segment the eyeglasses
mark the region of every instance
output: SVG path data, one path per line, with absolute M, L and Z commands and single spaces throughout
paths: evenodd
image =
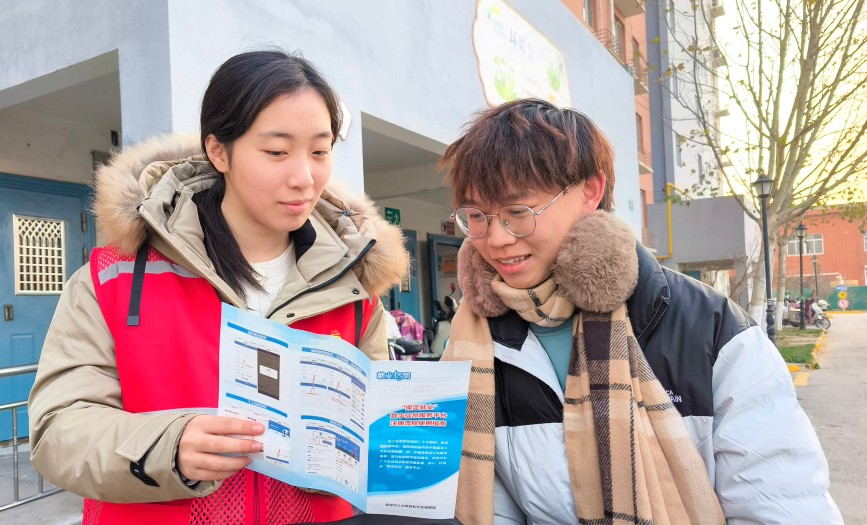
M 515 204 L 503 206 L 497 214 L 486 214 L 477 208 L 471 207 L 464 207 L 456 209 L 451 216 L 459 227 L 468 237 L 476 239 L 486 237 L 490 228 L 491 218 L 496 217 L 501 225 L 508 233 L 517 238 L 529 237 L 535 230 L 536 224 L 536 216 L 540 215 L 566 193 L 569 188 L 568 186 L 536 213 L 527 205 Z

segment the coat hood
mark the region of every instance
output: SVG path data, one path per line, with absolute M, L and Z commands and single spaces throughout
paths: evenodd
M 112 244 L 123 254 L 132 255 L 145 240 L 155 232 L 139 209 L 146 200 L 157 199 L 168 221 L 182 193 L 194 193 L 208 188 L 222 175 L 213 168 L 202 153 L 199 135 L 161 135 L 114 155 L 109 163 L 99 168 L 95 174 L 93 211 L 97 221 L 99 244 Z M 364 239 L 376 240 L 375 245 L 353 269 L 366 290 L 373 295 L 381 295 L 400 282 L 409 267 L 409 256 L 404 247 L 402 231 L 385 221 L 378 213 L 372 201 L 366 196 L 353 195 L 340 183 L 332 178 L 323 192 L 315 210 L 347 246 L 358 247 Z M 148 203 L 148 209 L 154 209 L 153 203 Z
M 628 225 L 608 212 L 597 211 L 578 220 L 564 239 L 553 270 L 553 277 L 566 297 L 581 310 L 595 312 L 610 312 L 627 301 L 635 289 L 638 281 L 638 255 L 636 251 L 637 240 Z M 497 272 L 482 257 L 469 241 L 464 241 L 459 256 L 458 279 L 463 295 L 462 301 L 476 314 L 483 317 L 496 317 L 504 314 L 509 310 L 493 290 L 491 283 Z

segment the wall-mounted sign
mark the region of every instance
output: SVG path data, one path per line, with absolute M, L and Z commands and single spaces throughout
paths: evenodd
M 562 53 L 540 32 L 502 0 L 479 0 L 473 27 L 473 42 L 478 62 L 479 72 L 487 102 L 492 106 L 518 98 L 533 97 L 544 99 L 560 106 L 572 106 L 565 64 Z
M 457 277 L 457 249 L 452 253 L 446 253 L 438 256 L 438 275 L 441 277 Z
M 400 226 L 400 210 L 386 207 L 384 210 L 384 214 L 386 221 L 396 226 Z
M 441 221 L 441 234 L 444 235 L 455 236 L 455 222 L 452 220 Z

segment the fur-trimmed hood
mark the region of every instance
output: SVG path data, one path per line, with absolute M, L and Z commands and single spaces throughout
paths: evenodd
M 222 175 L 215 171 L 202 153 L 198 135 L 165 135 L 154 138 L 116 154 L 109 163 L 97 170 L 94 183 L 95 191 L 93 211 L 97 221 L 99 244 L 114 244 L 123 254 L 133 254 L 145 240 L 163 234 L 148 218 L 154 216 L 171 230 L 173 213 L 181 200 L 191 198 L 194 193 L 208 188 Z M 353 269 L 366 290 L 373 295 L 381 295 L 400 282 L 409 267 L 409 256 L 404 247 L 401 230 L 388 223 L 381 217 L 369 197 L 353 195 L 339 182 L 331 179 L 314 210 L 351 252 L 367 246 L 369 240 L 376 240 L 375 245 Z
M 638 258 L 636 250 L 636 239 L 628 225 L 607 211 L 597 211 L 578 220 L 565 238 L 553 270 L 553 277 L 566 297 L 581 310 L 596 312 L 608 312 L 627 302 L 635 289 L 638 281 Z M 463 295 L 462 304 L 466 304 L 475 314 L 484 317 L 496 317 L 504 314 L 509 310 L 493 290 L 491 283 L 497 273 L 483 258 L 469 241 L 464 241 L 459 256 L 458 279 Z

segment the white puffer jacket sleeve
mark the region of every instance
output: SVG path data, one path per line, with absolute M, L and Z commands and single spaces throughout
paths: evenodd
M 713 369 L 713 445 L 715 464 L 715 487 L 729 525 L 789 525 L 843 525 L 841 514 L 828 492 L 829 484 L 828 465 L 815 432 L 807 416 L 799 405 L 790 374 L 780 354 L 759 327 L 753 326 L 732 338 L 721 350 Z

